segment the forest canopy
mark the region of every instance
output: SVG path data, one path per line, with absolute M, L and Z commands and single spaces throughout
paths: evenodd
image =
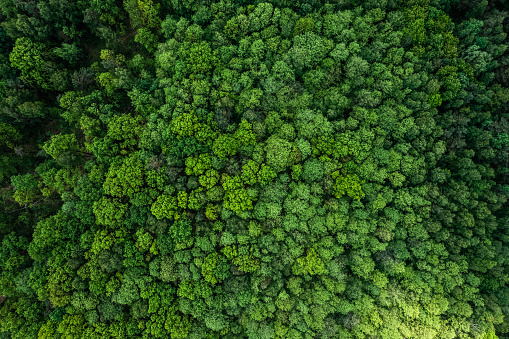
M 337 338 L 342 339 L 509 339 L 509 5 L 503 0 L 322 0 L 302 1 L 274 0 L 0 0 L 0 339 L 62 338 L 281 339 Z

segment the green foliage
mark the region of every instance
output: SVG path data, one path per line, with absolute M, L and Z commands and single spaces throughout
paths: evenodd
M 484 339 L 497 339 L 500 337 L 496 336 L 496 335 L 494 331 L 492 331 L 487 333 L 486 333 L 484 337 Z
M 81 53 L 79 48 L 77 45 L 73 44 L 62 43 L 61 47 L 55 48 L 53 51 L 54 54 L 59 57 L 63 59 L 71 64 L 75 64 L 79 59 Z
M 185 209 L 187 206 L 188 199 L 188 195 L 186 191 L 179 191 L 177 195 L 178 206 L 181 208 Z
M 171 124 L 172 132 L 176 134 L 180 137 L 189 137 L 193 135 L 199 128 L 198 119 L 195 114 L 191 113 L 184 113 L 173 119 Z
M 292 144 L 289 142 L 276 136 L 271 136 L 266 143 L 265 150 L 267 154 L 267 164 L 277 173 L 282 171 L 287 168 L 290 164 L 290 156 L 292 149 Z
M 201 187 L 197 189 L 192 191 L 189 196 L 188 203 L 189 201 L 188 207 L 189 209 L 198 210 L 202 209 L 206 201 L 206 195 L 203 191 L 203 187 Z
M 243 186 L 241 179 L 237 176 L 231 177 L 223 173 L 222 186 L 225 191 L 224 202 L 224 206 L 229 209 L 238 212 L 253 209 L 252 205 L 254 198 L 247 189 Z
M 260 264 L 258 259 L 254 258 L 251 254 L 242 254 L 244 255 L 239 255 L 239 256 L 232 259 L 232 263 L 236 265 L 240 271 L 247 273 L 254 272 L 260 268 Z
M 334 187 L 334 193 L 337 198 L 341 198 L 345 194 L 354 199 L 360 200 L 360 199 L 364 198 L 365 194 L 362 190 L 362 185 L 363 183 L 356 174 L 348 174 L 344 176 L 339 173 L 341 172 L 337 171 L 332 173 L 332 178 L 336 180 Z
M 221 134 L 214 142 L 212 149 L 215 155 L 221 158 L 225 158 L 228 156 L 232 156 L 236 154 L 239 146 L 237 141 L 233 135 L 225 134 Z
M 178 207 L 176 198 L 171 196 L 165 195 L 160 195 L 156 200 L 151 206 L 151 211 L 154 216 L 158 219 L 166 218 L 170 219 L 174 218 L 177 212 Z
M 312 275 L 319 275 L 325 272 L 324 264 L 320 257 L 317 254 L 313 248 L 312 248 L 307 251 L 307 255 L 304 257 L 297 258 L 295 265 L 292 268 L 293 273 L 296 275 L 300 275 L 306 273 Z
M 168 315 L 165 322 L 164 327 L 169 333 L 172 339 L 183 339 L 187 338 L 192 326 L 191 322 L 187 316 L 181 315 L 178 314 L 175 307 Z
M 207 170 L 211 169 L 211 160 L 209 155 L 207 154 L 201 154 L 197 157 L 190 157 L 186 158 L 185 162 L 186 168 L 186 174 L 189 175 L 193 175 L 198 176 L 202 174 Z
M 73 134 L 58 134 L 52 136 L 51 139 L 44 143 L 43 147 L 44 151 L 54 159 L 58 158 L 65 153 L 75 151 L 79 148 L 78 147 L 76 136 Z
M 143 28 L 139 28 L 135 37 L 134 40 L 142 45 L 146 48 L 148 52 L 152 53 L 156 51 L 157 45 L 158 44 L 157 37 L 153 34 L 151 30 L 145 27 L 141 27 Z
M 312 32 L 314 29 L 314 22 L 313 18 L 309 17 L 305 17 L 307 18 L 300 18 L 295 24 L 293 31 L 293 35 L 295 36 L 297 35 L 304 34 L 307 32 Z
M 225 258 L 216 252 L 207 256 L 203 261 L 201 268 L 203 276 L 205 280 L 213 285 L 219 282 L 218 278 L 215 274 L 215 271 L 219 268 L 218 266 L 225 262 L 226 262 Z
M 310 159 L 305 162 L 304 163 L 302 173 L 302 177 L 304 181 L 309 182 L 318 181 L 322 179 L 323 175 L 323 164 L 317 159 Z
M 508 239 L 509 157 L 507 25 L 509 8 L 504 1 L 275 1 L 250 3 L 246 1 L 150 0 L 22 1 L 0 0 L 0 198 L 0 338 L 25 338 L 505 338 L 509 332 Z
M 93 203 L 93 212 L 96 218 L 96 222 L 101 225 L 109 226 L 114 227 L 121 223 L 123 217 L 127 210 L 127 205 L 122 203 L 116 199 L 111 199 L 107 197 L 103 197 L 99 200 Z
M 271 167 L 261 163 L 261 166 L 256 162 L 250 159 L 242 168 L 241 178 L 244 183 L 248 185 L 254 185 L 259 182 L 261 186 L 265 186 L 273 179 L 278 175 L 274 172 Z
M 240 147 L 245 146 L 251 146 L 256 144 L 256 136 L 252 130 L 252 125 L 247 120 L 243 119 L 233 134 L 220 134 L 217 138 L 213 143 L 212 150 L 217 157 L 222 158 L 227 158 L 225 157 L 236 155 Z
M 277 176 L 276 172 L 269 166 L 262 164 L 259 171 L 257 175 L 257 179 L 260 184 L 262 187 L 266 185 L 271 182 L 274 178 L 278 177 Z
M 143 120 L 140 116 L 133 117 L 129 114 L 123 115 L 116 116 L 111 119 L 108 124 L 108 130 L 107 135 L 113 139 L 120 142 L 120 148 L 125 149 L 120 152 L 126 154 L 128 150 L 132 150 L 137 144 L 137 140 L 142 131 L 142 127 L 141 124 Z
M 156 27 L 161 23 L 161 19 L 158 17 L 158 13 L 160 10 L 161 5 L 159 3 L 153 4 L 155 3 L 151 0 L 144 1 L 140 0 L 124 0 L 124 9 L 128 12 L 131 26 L 135 29 L 142 27 L 152 28 Z
M 24 174 L 24 175 L 11 176 L 11 183 L 14 187 L 15 191 L 13 195 L 14 200 L 19 204 L 25 206 L 34 203 L 38 195 L 38 182 L 33 174 Z
M 110 95 L 113 95 L 114 91 L 116 87 L 116 79 L 114 75 L 112 73 L 108 72 L 103 72 L 97 77 L 97 81 L 101 86 L 105 88 L 106 92 Z
M 0 123 L 0 145 L 4 145 L 10 148 L 14 148 L 15 147 L 15 143 L 19 142 L 21 138 L 21 136 L 18 130 L 13 126 L 12 125 L 1 122 Z
M 311 67 L 314 64 L 322 60 L 327 52 L 327 42 L 321 37 L 312 32 L 307 31 L 307 32 L 295 36 L 293 45 L 289 52 L 292 57 L 294 65 L 299 69 Z M 299 27 L 300 31 L 304 29 L 304 27 Z
M 252 160 L 249 160 L 242 168 L 241 178 L 243 182 L 247 184 L 248 185 L 253 185 L 257 183 L 257 173 L 259 170 L 259 164 Z
M 106 176 L 103 186 L 105 193 L 115 197 L 121 197 L 125 196 L 132 197 L 135 193 L 140 191 L 144 183 L 143 176 L 143 165 L 136 155 L 132 155 L 125 159 L 118 165 L 115 164 L 110 167 Z
M 203 186 L 208 190 L 209 190 L 219 182 L 219 173 L 213 169 L 208 169 L 204 174 L 199 177 L 199 183 Z
M 45 89 L 51 89 L 51 84 L 50 86 L 47 72 L 44 66 L 45 62 L 42 56 L 45 46 L 39 43 L 36 43 L 25 37 L 21 37 L 16 40 L 14 47 L 9 57 L 12 66 L 20 70 L 23 81 L 32 86 L 36 84 Z
M 189 47 L 186 52 L 186 58 L 185 60 L 189 71 L 196 74 L 205 73 L 209 72 L 214 66 L 216 62 L 216 58 L 213 54 L 209 43 L 204 41 L 200 42 L 192 43 Z
M 169 227 L 169 233 L 171 238 L 177 243 L 184 241 L 187 238 L 191 235 L 192 228 L 190 219 L 180 219 L 176 221 Z

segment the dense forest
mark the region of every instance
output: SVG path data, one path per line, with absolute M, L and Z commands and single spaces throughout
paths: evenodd
M 0 339 L 62 338 L 281 339 L 337 338 L 342 339 L 509 339 L 509 3 L 503 0 L 219 0 L 0 0 Z

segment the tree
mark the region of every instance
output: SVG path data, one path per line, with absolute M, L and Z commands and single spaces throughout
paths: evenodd
M 128 12 L 130 20 L 131 26 L 135 29 L 145 26 L 148 28 L 152 28 L 156 27 L 161 23 L 161 19 L 157 16 L 161 6 L 160 4 L 154 4 L 152 0 L 143 1 L 129 0 L 124 0 L 124 9 Z
M 0 125 L 0 145 L 10 147 L 8 148 L 13 148 L 15 147 L 15 143 L 19 142 L 21 138 L 21 135 L 17 129 L 13 126 L 9 124 L 1 122 Z
M 209 190 L 216 185 L 219 181 L 220 176 L 219 176 L 218 172 L 213 169 L 209 169 L 211 170 L 207 170 L 204 174 L 199 177 L 199 183 L 203 186 L 208 190 Z
M 2 273 L 0 276 L 0 290 L 3 295 L 10 296 L 14 296 L 16 290 L 21 290 L 21 284 L 15 280 L 15 276 L 23 278 L 27 276 L 24 274 L 18 274 L 21 269 L 25 266 L 28 258 L 25 254 L 29 244 L 26 238 L 17 236 L 13 231 L 2 238 L 2 249 L 0 253 L 0 264 L 2 268 Z M 32 292 L 29 288 L 26 294 L 31 294 Z M 26 270 L 25 272 L 30 272 L 30 270 Z
M 235 257 L 232 261 L 232 263 L 236 265 L 240 271 L 248 273 L 253 272 L 259 269 L 260 267 L 259 259 L 255 258 L 250 254 L 244 254 L 237 257 Z
M 78 145 L 76 137 L 74 134 L 58 134 L 52 136 L 51 139 L 44 143 L 43 147 L 44 151 L 54 159 L 60 158 L 63 154 L 79 150 L 78 149 Z
M 361 186 L 363 183 L 356 174 L 348 174 L 345 176 L 341 175 L 339 171 L 337 171 L 332 173 L 332 177 L 336 180 L 334 187 L 335 197 L 340 198 L 346 194 L 351 198 L 360 200 L 360 199 L 364 198 L 365 194 L 362 190 Z
M 267 164 L 277 173 L 282 171 L 287 168 L 290 164 L 290 156 L 292 149 L 292 144 L 289 142 L 276 136 L 271 136 L 266 142 L 265 150 L 267 153 Z
M 214 311 L 207 314 L 205 318 L 205 323 L 207 327 L 213 331 L 218 332 L 224 329 L 227 325 L 227 321 L 228 317 L 227 316 L 217 312 L 218 311 Z
M 228 156 L 232 156 L 238 153 L 237 152 L 239 147 L 239 143 L 237 139 L 233 135 L 227 134 L 220 134 L 214 142 L 212 149 L 215 155 L 221 158 L 225 158 Z
M 96 222 L 101 225 L 113 227 L 118 226 L 122 221 L 123 217 L 127 211 L 127 205 L 122 203 L 117 199 L 112 199 L 107 197 L 103 197 L 99 200 L 93 203 L 93 211 L 96 218 Z
M 297 120 L 295 125 L 300 137 L 302 138 L 311 139 L 314 137 L 324 136 L 332 134 L 332 124 L 321 114 L 308 109 L 300 110 L 296 115 Z
M 216 252 L 214 252 L 206 257 L 203 262 L 201 269 L 202 269 L 202 274 L 205 280 L 213 285 L 219 282 L 225 278 L 221 277 L 222 273 L 219 277 L 214 273 L 223 266 L 225 266 L 227 270 L 229 267 L 222 264 L 226 263 L 226 258 Z
M 24 175 L 11 176 L 11 183 L 14 187 L 16 191 L 14 192 L 13 197 L 18 204 L 25 206 L 33 204 L 39 195 L 38 182 L 33 174 L 24 174 Z
M 202 174 L 207 170 L 211 169 L 211 160 L 209 155 L 207 154 L 201 154 L 197 157 L 190 157 L 186 158 L 185 162 L 186 166 L 186 174 L 189 175 L 193 175 L 198 176 Z
M 177 208 L 177 199 L 174 197 L 166 195 L 160 195 L 152 205 L 151 210 L 152 214 L 158 219 L 166 218 L 171 219 L 176 215 Z
M 293 45 L 289 52 L 292 57 L 294 64 L 298 69 L 309 68 L 316 64 L 324 58 L 328 48 L 326 44 L 327 42 L 323 40 L 323 38 L 317 35 L 313 32 L 308 32 L 294 36 L 294 40 Z
M 108 171 L 103 186 L 105 193 L 115 197 L 121 197 L 125 196 L 132 197 L 135 193 L 140 191 L 144 183 L 143 176 L 143 166 L 140 160 L 135 156 L 130 156 L 122 161 L 119 165 L 112 165 Z
M 48 79 L 49 75 L 45 68 L 45 62 L 42 56 L 45 46 L 39 43 L 34 43 L 29 38 L 23 37 L 17 39 L 13 49 L 9 56 L 12 67 L 15 67 L 21 71 L 22 80 L 33 87 L 36 84 L 40 86 L 44 89 L 52 89 Z
M 242 181 L 248 185 L 252 185 L 256 184 L 258 180 L 256 175 L 259 170 L 259 164 L 252 160 L 249 160 L 244 166 L 243 164 L 241 176 Z
M 318 181 L 322 179 L 323 175 L 323 164 L 317 159 L 311 159 L 304 162 L 304 164 L 302 174 L 302 178 L 307 182 L 309 183 L 313 181 Z
M 192 326 L 192 324 L 188 316 L 180 315 L 175 306 L 169 313 L 164 325 L 165 329 L 169 332 L 172 339 L 182 339 L 187 338 Z
M 113 139 L 117 141 L 121 141 L 119 146 L 123 149 L 121 152 L 122 154 L 126 154 L 128 150 L 134 149 L 137 144 L 137 140 L 142 131 L 142 123 L 143 119 L 141 116 L 137 116 L 133 117 L 130 113 L 125 115 L 119 115 L 112 118 L 108 123 L 108 130 L 107 135 Z
M 225 191 L 224 202 L 225 207 L 236 212 L 239 212 L 252 209 L 252 203 L 255 197 L 249 194 L 250 193 L 243 185 L 241 179 L 237 176 L 231 177 L 227 174 L 223 174 L 222 181 L 222 186 Z
M 119 319 L 121 314 L 121 308 L 119 304 L 127 305 L 131 305 L 140 298 L 140 292 L 138 287 L 135 281 L 136 275 L 133 276 L 127 272 L 122 275 L 122 283 L 118 292 L 114 293 L 112 297 L 112 301 L 118 304 L 108 303 L 104 303 L 102 309 L 100 306 L 99 310 L 104 312 L 101 312 L 103 317 L 111 319 Z
M 191 221 L 188 219 L 183 218 L 183 219 L 176 220 L 170 227 L 169 229 L 169 233 L 171 237 L 176 243 L 181 242 L 188 238 L 191 234 L 192 230 Z
M 191 113 L 184 113 L 173 119 L 171 124 L 172 128 L 172 132 L 176 134 L 180 137 L 187 137 L 192 136 L 195 132 L 199 130 L 198 118 L 195 114 Z
M 151 30 L 145 27 L 143 27 L 138 29 L 137 35 L 135 37 L 135 41 L 139 43 L 144 46 L 147 50 L 148 52 L 152 53 L 156 51 L 158 42 L 156 37 L 151 31 Z
M 77 45 L 73 44 L 62 43 L 61 47 L 56 47 L 58 48 L 53 49 L 53 53 L 57 56 L 68 62 L 69 64 L 73 65 L 79 60 L 81 53 L 80 49 Z
M 212 50 L 208 42 L 202 41 L 200 42 L 192 43 L 186 51 L 186 61 L 187 67 L 191 73 L 199 74 L 200 73 L 206 73 L 210 71 L 215 65 L 217 58 L 213 55 Z

